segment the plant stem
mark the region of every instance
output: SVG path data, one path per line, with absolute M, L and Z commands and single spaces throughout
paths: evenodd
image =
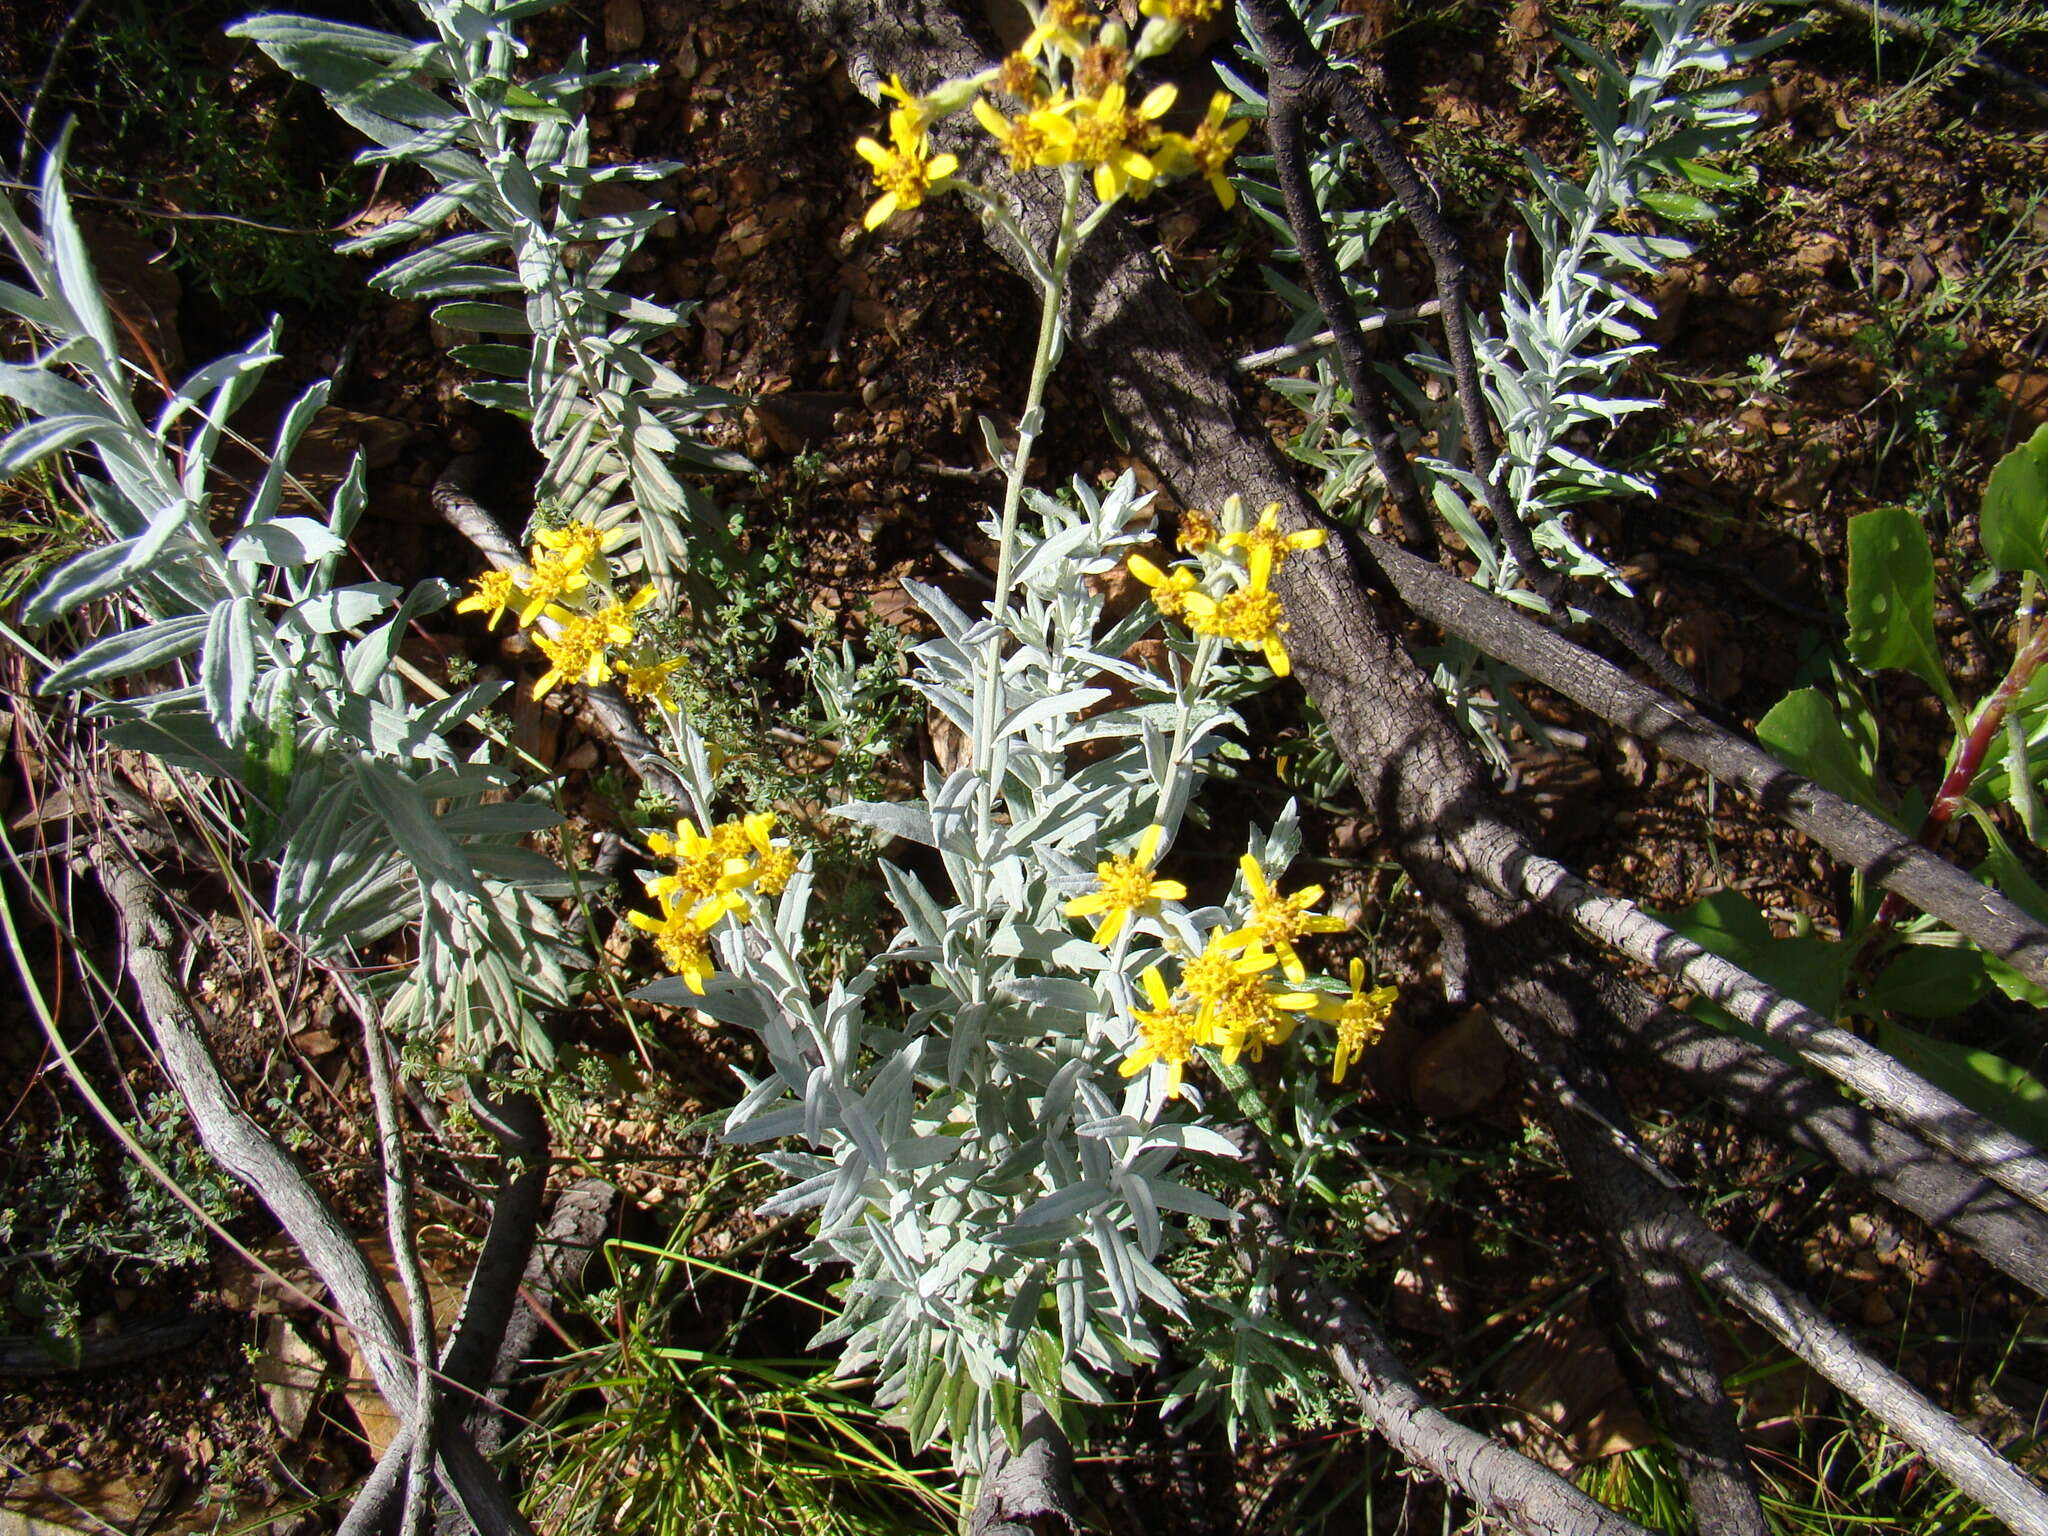
M 1059 227 L 1048 275 L 1042 286 L 1042 312 L 1024 411 L 1020 419 L 1017 442 L 1007 473 L 1000 527 L 996 588 L 989 612 L 999 616 L 1008 605 L 1014 562 L 1014 534 L 1032 448 L 1042 425 L 1042 396 L 1060 352 L 1060 317 L 1069 266 L 1078 243 L 1075 222 L 1081 179 L 1074 167 L 1066 167 L 1064 196 Z
M 1916 841 L 1930 851 L 1936 847 L 1958 810 L 1965 804 L 1970 789 L 1994 743 L 2000 739 L 2011 710 L 2048 657 L 2048 626 L 2044 626 L 2027 639 L 2018 651 L 2004 679 L 1980 707 L 1976 719 L 1959 742 L 1950 767 L 1918 830 Z M 1862 953 L 1867 957 L 1871 941 L 1891 928 L 1906 911 L 1906 903 L 1894 892 L 1888 891 L 1880 904 Z

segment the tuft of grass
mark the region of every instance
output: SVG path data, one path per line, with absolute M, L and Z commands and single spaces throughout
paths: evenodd
M 570 1536 L 629 1530 L 651 1536 L 921 1536 L 958 1529 L 964 1511 L 949 1469 L 911 1463 L 901 1438 L 857 1391 L 814 1360 L 751 1352 L 750 1340 L 786 1327 L 828 1321 L 834 1309 L 766 1278 L 762 1267 L 775 1256 L 773 1227 L 731 1251 L 725 1263 L 692 1250 L 699 1234 L 731 1227 L 734 1197 L 758 1186 L 738 1175 L 737 1159 L 722 1157 L 665 1243 L 613 1242 L 606 1249 L 615 1283 L 589 1300 L 585 1313 L 605 1336 L 562 1364 L 522 1445 L 530 1470 L 529 1508 L 541 1527 Z

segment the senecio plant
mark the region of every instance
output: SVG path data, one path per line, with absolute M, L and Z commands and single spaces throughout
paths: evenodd
M 1188 137 L 1161 128 L 1170 86 L 1134 98 L 1128 72 L 1205 11 L 1200 4 L 1154 14 L 1136 40 L 1065 2 L 1040 12 L 1027 42 L 997 70 L 918 94 L 892 79 L 887 142 L 859 142 L 879 187 L 871 229 L 944 193 L 960 193 L 1017 233 L 1003 188 L 975 185 L 930 138 L 934 124 L 970 108 L 1018 175 L 1057 174 L 1065 208 L 1052 248 L 1033 258 L 1044 309 L 1019 436 L 1007 449 L 986 429 L 1006 474 L 1005 497 L 985 526 L 999 549 L 994 598 L 976 615 L 930 585 L 905 584 L 938 633 L 915 649 L 915 686 L 971 743 L 967 763 L 947 774 L 928 764 L 920 800 L 843 804 L 838 813 L 914 850 L 880 870 L 905 926 L 890 946 L 818 994 L 798 958 L 812 882 L 763 821 L 716 821 L 713 764 L 681 710 L 663 712 L 672 756 L 694 802 L 643 878 L 660 915 L 641 918 L 677 975 L 645 992 L 758 1033 L 769 1063 L 725 1125 L 736 1142 L 802 1142 L 763 1156 L 791 1181 L 762 1214 L 816 1213 L 807 1261 L 848 1265 L 840 1314 L 818 1338 L 842 1345 L 844 1370 L 874 1376 L 921 1443 L 945 1434 L 963 1467 L 982 1466 L 999 1431 L 1018 1440 L 1027 1392 L 1077 1434 L 1074 1405 L 1105 1400 L 1104 1379 L 1160 1356 L 1153 1323 L 1204 1306 L 1161 1267 L 1186 1217 L 1230 1219 L 1230 1209 L 1184 1180 L 1182 1154 L 1238 1157 L 1232 1141 L 1194 1118 L 1212 1074 L 1237 1106 L 1252 1099 L 1245 1066 L 1310 1022 L 1333 1036 L 1338 1080 L 1383 1025 L 1394 998 L 1353 962 L 1348 985 L 1311 977 L 1302 942 L 1346 925 L 1317 911 L 1321 888 L 1281 888 L 1300 841 L 1291 808 L 1270 831 L 1254 834 L 1231 889 L 1200 902 L 1171 870 L 1171 851 L 1196 787 L 1238 722 L 1229 701 L 1289 668 L 1274 569 L 1323 535 L 1279 532 L 1276 507 L 1252 516 L 1239 500 L 1182 518 L 1179 558 L 1166 567 L 1138 552 L 1151 520 L 1131 474 L 1101 492 L 1077 479 L 1064 499 L 1026 491 L 1025 472 L 1061 338 L 1059 315 L 1072 256 L 1117 205 L 1178 174 L 1220 175 L 1243 124 L 1226 124 L 1222 97 Z M 1151 598 L 1112 619 L 1096 582 L 1123 560 Z M 1135 642 L 1163 631 L 1165 661 L 1155 670 L 1133 660 Z M 871 1005 L 885 983 L 902 999 L 900 1016 Z

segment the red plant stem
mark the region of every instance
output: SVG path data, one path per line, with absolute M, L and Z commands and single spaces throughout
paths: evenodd
M 2016 656 L 2006 676 L 1986 700 L 1972 726 L 1962 740 L 1955 759 L 1925 815 L 1916 836 L 1917 843 L 1932 851 L 1962 804 L 1989 751 L 2002 732 L 2012 706 L 2048 657 L 2048 624 L 2043 624 Z M 1905 903 L 1888 891 L 1873 922 L 1872 936 L 1889 928 L 1905 912 Z

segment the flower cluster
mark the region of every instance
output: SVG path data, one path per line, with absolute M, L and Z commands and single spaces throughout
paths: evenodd
M 1312 911 L 1325 892 L 1314 884 L 1285 895 L 1273 886 L 1257 859 L 1248 854 L 1240 860 L 1245 907 L 1239 926 L 1213 928 L 1200 951 L 1180 964 L 1178 981 L 1170 985 L 1158 964 L 1146 967 L 1140 979 L 1150 1006 L 1131 1010 L 1139 1037 L 1120 1070 L 1130 1077 L 1156 1064 L 1166 1068 L 1168 1097 L 1178 1097 L 1186 1069 L 1201 1047 L 1217 1050 L 1227 1065 L 1246 1053 L 1258 1061 L 1266 1048 L 1285 1044 L 1305 1017 L 1331 1025 L 1336 1036 L 1333 1081 L 1341 1083 L 1350 1066 L 1382 1032 L 1396 995 L 1392 986 L 1365 990 L 1363 961 L 1350 962 L 1350 996 L 1306 989 L 1307 968 L 1295 944 L 1307 935 L 1343 931 L 1344 920 Z M 1068 917 L 1100 917 L 1094 936 L 1097 944 L 1111 944 L 1138 920 L 1159 917 L 1164 903 L 1186 897 L 1182 882 L 1158 879 L 1153 868 L 1165 828 L 1149 827 L 1133 852 L 1098 863 L 1095 889 L 1065 904 Z
M 1160 84 L 1133 101 L 1131 67 L 1172 47 L 1190 23 L 1206 20 L 1219 9 L 1220 0 L 1143 0 L 1141 10 L 1147 19 L 1134 45 L 1121 21 L 1105 22 L 1081 0 L 1049 0 L 1035 11 L 1033 29 L 1020 48 L 995 69 L 970 79 L 948 81 L 921 98 L 893 78 L 883 93 L 900 104 L 889 111 L 889 145 L 864 137 L 855 145 L 883 191 L 864 218 L 869 229 L 951 187 L 960 161 L 951 153 L 932 154 L 929 125 L 970 105 L 976 121 L 997 141 L 1015 172 L 1071 165 L 1089 173 L 1100 204 L 1145 196 L 1162 181 L 1200 174 L 1226 209 L 1237 197 L 1224 171 L 1249 123 L 1229 120 L 1230 97 L 1214 93 L 1203 118 L 1185 135 L 1160 126 L 1178 99 L 1175 86 Z
M 1240 497 L 1230 496 L 1223 507 L 1220 523 L 1205 512 L 1191 511 L 1183 516 L 1179 544 L 1189 556 L 1166 571 L 1140 554 L 1127 557 L 1130 573 L 1149 588 L 1152 602 L 1162 616 L 1179 621 L 1196 634 L 1216 636 L 1235 645 L 1261 650 L 1275 675 L 1288 676 L 1292 666 L 1282 638 L 1287 628 L 1278 596 L 1269 589 L 1271 574 L 1293 553 L 1320 547 L 1327 537 L 1320 528 L 1283 534 L 1278 527 L 1279 503 L 1268 504 L 1256 521 L 1248 523 Z
M 485 613 L 492 628 L 510 611 L 519 626 L 533 630 L 534 641 L 551 665 L 535 684 L 532 697 L 540 699 L 565 682 L 597 687 L 616 676 L 631 697 L 673 707 L 667 693 L 667 677 L 682 662 L 653 655 L 645 644 L 636 618 L 656 597 L 651 585 L 622 597 L 613 582 L 608 553 L 628 536 L 624 528 L 602 531 L 590 523 L 574 522 L 536 532 L 529 563 L 519 571 L 493 570 L 480 575 L 455 610 Z
M 797 853 L 785 843 L 774 840 L 775 816 L 765 811 L 713 825 L 707 833 L 689 818 L 677 822 L 674 835 L 651 833 L 647 843 L 656 856 L 670 861 L 670 872 L 642 879 L 646 892 L 658 905 L 659 915 L 629 913 L 628 922 L 650 934 L 665 964 L 701 996 L 705 980 L 716 971 L 708 937 L 727 916 L 744 923 L 755 917 L 754 897 L 778 897 L 797 870 Z

